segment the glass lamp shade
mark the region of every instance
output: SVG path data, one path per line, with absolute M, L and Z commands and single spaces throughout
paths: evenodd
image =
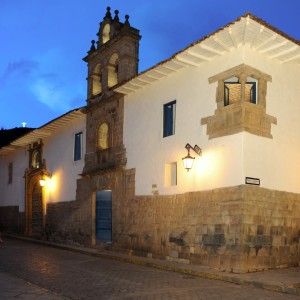
M 194 160 L 195 160 L 195 157 L 190 156 L 190 155 L 189 153 L 186 157 L 182 158 L 183 164 L 185 169 L 188 171 L 192 168 Z
M 40 179 L 39 182 L 41 187 L 45 186 L 46 182 L 45 179 Z

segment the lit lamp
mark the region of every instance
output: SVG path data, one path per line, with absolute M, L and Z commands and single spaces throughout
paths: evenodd
M 186 157 L 182 158 L 183 164 L 185 169 L 188 171 L 192 168 L 195 157 L 192 157 L 190 154 L 190 149 L 191 149 L 200 156 L 202 155 L 202 151 L 200 147 L 196 145 L 193 148 L 188 142 L 185 147 L 188 151 L 188 153 Z
M 41 187 L 45 186 L 46 182 L 47 181 L 43 178 L 42 177 L 39 181 Z
M 40 175 L 41 175 L 39 182 L 40 186 L 42 187 L 46 185 L 46 177 L 49 178 L 53 177 L 52 176 L 52 174 L 48 172 L 44 173 L 44 171 L 41 171 Z

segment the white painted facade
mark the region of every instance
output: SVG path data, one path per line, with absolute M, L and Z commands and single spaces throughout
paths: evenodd
M 125 98 L 124 144 L 127 151 L 127 168 L 136 168 L 136 194 L 141 195 L 149 195 L 156 191 L 160 194 L 177 194 L 193 191 L 198 191 L 245 184 L 245 177 L 252 177 L 259 178 L 263 188 L 300 193 L 300 158 L 299 154 L 300 144 L 300 119 L 297 114 L 300 110 L 299 92 L 300 67 L 292 63 L 282 64 L 248 45 L 241 44 L 225 53 L 197 66 L 189 66 L 127 94 Z M 273 81 L 267 83 L 266 113 L 277 118 L 277 125 L 272 125 L 272 131 L 273 139 L 261 137 L 245 132 L 209 140 L 206 134 L 206 126 L 201 125 L 200 120 L 205 117 L 213 115 L 216 108 L 216 93 L 217 83 L 209 84 L 208 78 L 241 64 L 246 64 L 271 76 Z M 163 104 L 176 100 L 176 116 L 175 135 L 163 138 Z M 196 158 L 193 169 L 188 172 L 183 168 L 182 159 L 187 153 L 184 147 L 186 143 L 196 144 L 202 148 L 203 153 L 202 157 L 197 157 L 196 153 L 190 152 Z M 165 186 L 165 164 L 177 161 L 177 186 Z
M 177 194 L 240 185 L 245 183 L 245 177 L 260 178 L 261 186 L 271 189 L 300 193 L 300 154 L 300 119 L 298 115 L 300 108 L 300 83 L 299 55 L 292 53 L 299 50 L 299 45 L 266 27 L 250 17 L 243 17 L 227 27 L 198 43 L 204 48 L 198 47 L 197 51 L 211 49 L 199 55 L 205 58 L 201 63 L 181 63 L 191 57 L 187 56 L 189 51 L 195 52 L 197 45 L 186 49 L 169 60 L 177 60 L 178 65 L 182 64 L 182 68 L 154 80 L 149 84 L 143 83 L 139 88 L 125 94 L 124 119 L 124 143 L 126 150 L 127 162 L 126 169 L 136 169 L 136 195 L 167 194 Z M 248 65 L 271 76 L 272 82 L 267 82 L 266 113 L 277 118 L 277 125 L 272 125 L 272 139 L 261 137 L 245 132 L 217 138 L 209 140 L 206 131 L 206 125 L 201 125 L 201 119 L 213 115 L 216 108 L 216 93 L 217 83 L 209 83 L 208 78 L 241 64 Z M 52 132 L 50 136 L 44 139 L 44 156 L 48 169 L 53 175 L 50 183 L 47 188 L 46 203 L 75 200 L 77 180 L 84 167 L 85 139 L 85 115 L 75 121 Z M 1 205 L 19 205 L 24 211 L 24 186 L 22 177 L 28 164 L 28 153 L 24 147 L 0 159 L 1 190 L 3 194 Z M 163 138 L 163 105 L 176 99 L 175 135 Z M 196 158 L 193 169 L 188 172 L 183 168 L 182 159 L 187 153 L 185 148 L 186 143 L 201 146 L 203 155 L 199 158 L 196 153 L 190 152 Z M 81 161 L 73 162 L 74 133 L 83 132 L 83 155 Z M 177 184 L 170 186 L 166 176 L 166 164 L 177 163 Z M 7 187 L 7 163 L 14 161 L 14 179 L 11 185 Z M 119 92 L 138 83 L 133 79 L 115 90 Z M 161 64 L 145 72 L 147 74 L 161 68 Z M 281 47 L 289 47 L 280 52 Z
M 85 128 L 85 115 L 82 114 L 71 121 L 64 124 L 51 131 L 51 134 L 47 137 L 43 138 L 43 157 L 46 161 L 47 170 L 52 174 L 52 178 L 47 180 L 44 189 L 45 203 L 71 201 L 76 199 L 76 193 L 77 179 L 80 178 L 79 174 L 81 174 L 84 166 L 85 144 L 85 139 L 86 135 Z M 0 188 L 1 194 L 0 201 L 0 206 L 19 206 L 19 212 L 25 212 L 25 183 L 24 174 L 29 165 L 29 154 L 28 149 L 29 145 L 22 147 L 17 147 L 9 154 L 0 157 Z M 80 160 L 74 162 L 74 140 L 75 134 L 82 131 L 82 155 Z M 13 172 L 12 183 L 8 185 L 8 164 L 13 162 Z
M 48 185 L 46 185 L 46 203 L 73 201 L 76 199 L 76 195 L 77 179 L 79 179 L 84 166 L 84 160 L 86 139 L 85 124 L 85 115 L 83 115 L 80 120 L 77 120 L 68 125 L 63 127 L 52 134 L 49 138 L 44 141 L 44 157 L 46 158 L 47 168 L 52 174 L 52 177 Z M 82 155 L 80 160 L 74 161 L 74 142 L 75 134 L 82 132 Z
M 0 199 L 1 201 L 0 206 L 19 206 L 19 211 L 24 212 L 25 210 L 25 181 L 24 176 L 25 170 L 28 166 L 29 154 L 26 148 L 20 148 L 15 151 L 4 157 L 0 157 L 0 191 L 1 195 Z M 13 165 L 12 177 L 12 181 L 9 185 L 8 181 L 9 179 L 8 172 L 8 167 L 11 162 Z

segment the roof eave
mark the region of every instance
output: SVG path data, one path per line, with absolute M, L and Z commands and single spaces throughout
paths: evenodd
M 279 49 L 278 53 L 272 54 L 272 58 L 280 59 L 282 57 L 281 63 L 286 63 L 300 59 L 300 42 L 255 16 L 250 13 L 246 13 L 245 15 L 230 23 L 214 32 L 191 44 L 182 50 L 165 60 L 131 78 L 126 81 L 121 83 L 114 88 L 114 90 L 125 95 L 137 91 L 145 86 L 163 78 L 185 67 L 196 67 L 206 62 L 210 62 L 213 58 L 224 54 L 239 46 L 241 39 L 243 44 L 252 43 L 251 48 L 256 40 L 263 31 L 269 31 L 273 34 L 267 44 L 260 43 L 256 48 L 262 53 L 267 52 L 272 53 Z M 240 35 L 238 40 L 234 29 L 238 24 L 242 24 L 242 32 L 243 36 Z M 251 40 L 247 40 L 247 30 L 251 25 L 256 31 L 252 33 Z M 213 43 L 217 46 L 212 47 Z M 284 55 L 288 56 L 284 59 Z M 223 38 L 226 36 L 227 40 Z

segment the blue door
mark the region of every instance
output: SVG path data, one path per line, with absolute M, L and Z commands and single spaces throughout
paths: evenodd
M 110 190 L 106 190 L 102 191 L 97 191 L 96 194 L 96 241 L 99 242 L 112 242 L 112 191 Z

